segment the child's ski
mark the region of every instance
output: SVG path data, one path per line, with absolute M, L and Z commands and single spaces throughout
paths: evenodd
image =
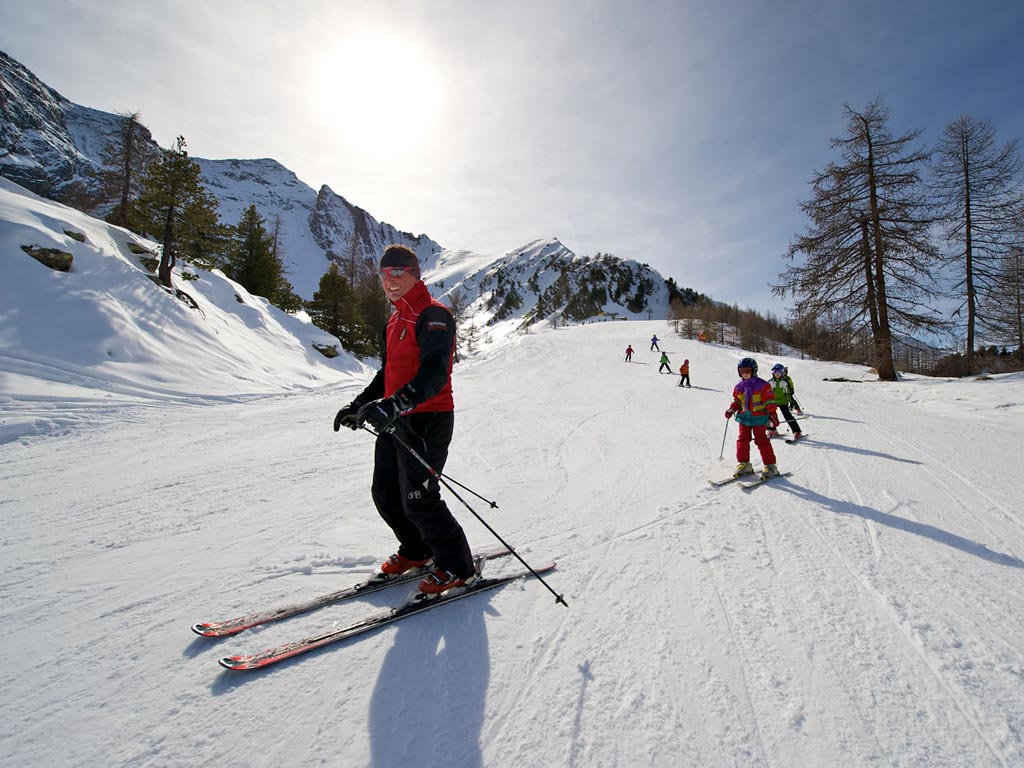
M 753 482 L 745 483 L 741 483 L 740 486 L 743 490 L 750 490 L 772 480 L 783 477 L 789 477 L 793 472 L 785 472 L 777 475 L 773 475 L 766 478 L 759 478 Z
M 713 480 L 709 479 L 708 483 L 714 487 L 721 487 L 743 479 L 756 477 L 756 473 L 751 472 L 743 475 L 733 476 L 719 480 Z

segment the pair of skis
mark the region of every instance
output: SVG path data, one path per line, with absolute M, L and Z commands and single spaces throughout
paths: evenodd
M 218 663 L 227 670 L 244 671 L 259 669 L 333 643 L 339 642 L 393 623 L 402 619 L 474 594 L 495 589 L 525 576 L 545 573 L 555 568 L 555 562 L 531 571 L 523 570 L 499 577 L 478 577 L 462 587 L 457 587 L 435 596 L 418 594 L 407 603 L 344 627 L 334 629 L 296 641 L 273 647 L 254 654 L 238 654 L 221 658 Z M 230 636 L 247 629 L 311 611 L 321 607 L 416 580 L 430 571 L 427 567 L 396 576 L 388 577 L 379 574 L 360 584 L 276 609 L 252 612 L 226 621 L 197 623 L 192 626 L 192 631 L 204 637 L 217 638 Z M 482 569 L 485 562 L 511 555 L 510 549 L 482 554 L 475 558 L 478 574 Z
M 745 490 L 750 490 L 772 480 L 792 476 L 792 471 L 766 477 L 761 477 L 753 473 L 739 476 L 733 476 L 720 480 L 709 480 L 709 484 L 717 488 L 734 483 L 738 483 L 741 488 Z M 752 480 L 748 480 L 748 478 L 755 478 Z

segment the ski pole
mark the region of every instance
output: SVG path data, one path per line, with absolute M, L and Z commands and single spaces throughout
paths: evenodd
M 556 602 L 568 607 L 563 595 L 556 592 L 548 583 L 518 552 L 459 495 L 446 480 L 446 476 L 436 470 L 421 456 L 392 430 L 389 435 L 424 467 L 434 478 L 459 500 L 494 537 L 529 570 L 532 575 L 540 581 L 556 598 Z M 363 429 L 378 437 L 377 432 L 363 425 Z
M 731 419 L 726 421 L 725 427 L 725 431 L 723 435 L 723 439 L 720 454 L 720 460 L 724 459 L 724 450 L 728 428 Z

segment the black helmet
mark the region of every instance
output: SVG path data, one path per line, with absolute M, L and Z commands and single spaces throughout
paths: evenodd
M 756 361 L 750 357 L 741 359 L 737 365 L 737 371 L 742 368 L 747 368 L 751 369 L 753 377 L 757 375 L 758 367 Z

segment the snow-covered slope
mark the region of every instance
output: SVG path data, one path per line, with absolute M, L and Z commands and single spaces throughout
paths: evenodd
M 176 272 L 175 283 L 199 305 L 195 310 L 155 283 L 143 261 L 153 253 L 132 253 L 156 246 L 134 234 L 36 196 L 4 178 L 0 183 L 0 396 L 62 395 L 66 402 L 110 401 L 114 398 L 173 400 L 287 391 L 345 380 L 364 370 L 364 365 L 342 351 L 338 339 L 276 308 L 215 271 Z M 41 426 L 21 413 L 18 401 L 7 400 L 0 416 L 0 442 L 36 432 Z M 24 253 L 24 246 L 63 251 L 75 259 L 70 272 L 54 271 Z M 337 347 L 342 354 L 328 361 L 313 345 Z M 64 412 L 59 421 L 66 424 L 72 413 Z
M 89 412 L 68 435 L 0 443 L 0 509 L 4 512 L 1 653 L 7 666 L 0 706 L 0 766 L 416 766 L 446 768 L 794 766 L 951 768 L 1024 765 L 1024 613 L 1019 609 L 1024 559 L 1024 522 L 1019 514 L 1024 377 L 876 383 L 859 367 L 786 359 L 807 412 L 805 444 L 775 443 L 779 464 L 794 476 L 748 493 L 706 484 L 731 470 L 735 427 L 723 419 L 741 351 L 676 339 L 662 321 L 598 323 L 531 334 L 456 369 L 457 430 L 446 474 L 498 502 L 497 509 L 462 493 L 531 562 L 559 562 L 549 580 L 570 602 L 567 610 L 535 583 L 521 583 L 417 617 L 370 636 L 249 676 L 220 670 L 215 659 L 344 624 L 400 600 L 403 591 L 358 600 L 216 642 L 192 636 L 188 625 L 338 588 L 366 577 L 394 545 L 368 499 L 373 438 L 364 433 L 332 432 L 331 419 L 369 374 L 325 387 L 224 403 L 71 401 L 35 388 L 7 399 L 42 422 L 71 408 Z M 679 389 L 646 346 L 656 332 L 674 365 L 689 357 L 694 388 Z M 491 536 L 458 502 L 448 498 L 476 548 L 493 546 Z M 638 350 L 631 365 L 621 361 L 627 343 Z

